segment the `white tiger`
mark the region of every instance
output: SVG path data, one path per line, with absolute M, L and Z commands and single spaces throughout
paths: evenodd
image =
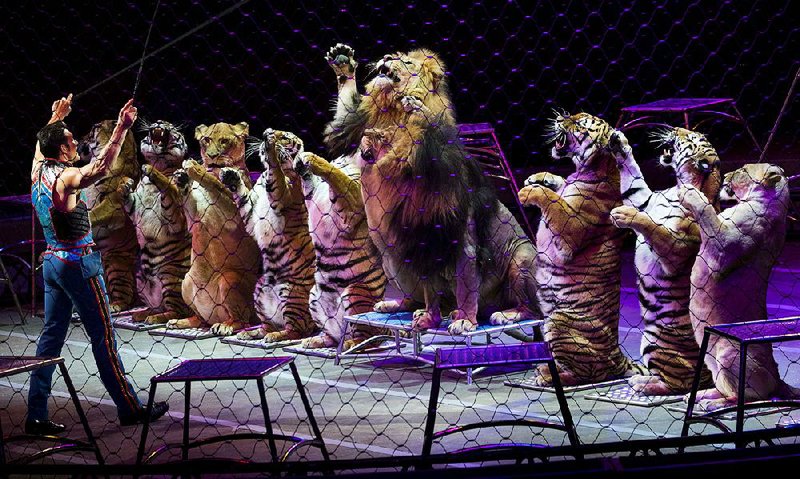
M 618 228 L 631 228 L 636 234 L 635 264 L 638 277 L 638 294 L 644 327 L 641 345 L 642 360 L 650 374 L 633 376 L 627 381 L 634 389 L 648 395 L 663 395 L 688 392 L 691 387 L 699 355 L 699 344 L 695 341 L 689 314 L 690 278 L 691 269 L 700 246 L 699 229 L 695 221 L 680 204 L 678 192 L 681 185 L 691 185 L 699 189 L 709 198 L 717 198 L 721 186 L 720 160 L 714 148 L 702 134 L 681 128 L 671 128 L 656 132 L 655 138 L 666 148 L 660 163 L 675 170 L 677 185 L 666 190 L 653 192 L 646 183 L 623 133 L 616 130 L 611 136 L 610 145 L 619 166 L 623 205 L 611 211 L 611 219 Z M 703 385 L 710 385 L 711 378 L 708 370 L 704 370 Z

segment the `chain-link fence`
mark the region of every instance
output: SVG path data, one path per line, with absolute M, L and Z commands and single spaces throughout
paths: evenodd
M 7 150 L 3 191 L 2 298 L 9 304 L 0 324 L 0 356 L 63 356 L 104 462 L 114 464 L 226 457 L 263 462 L 280 457 L 291 463 L 447 454 L 452 464 L 481 462 L 487 445 L 528 446 L 519 457 L 579 457 L 575 445 L 612 445 L 594 454 L 613 455 L 627 448 L 678 452 L 698 435 L 745 430 L 773 434 L 790 444 L 798 363 L 794 340 L 797 312 L 792 187 L 797 168 L 798 109 L 790 88 L 797 72 L 798 27 L 791 21 L 790 3 L 636 2 L 629 4 L 534 3 L 382 5 L 186 1 L 131 5 L 24 5 L 8 11 L 4 21 L 3 132 Z M 67 424 L 66 437 L 86 437 L 63 377 L 56 374 L 48 400 L 48 376 L 39 371 L 0 378 L 5 435 L 48 432 L 31 419 Z M 80 142 L 74 146 L 58 124 L 51 136 L 39 135 L 42 155 L 29 175 L 37 133 L 45 125 L 51 102 L 72 91 L 75 100 L 66 124 Z M 133 90 L 151 20 L 153 27 L 137 91 L 138 122 L 128 131 L 117 111 Z M 157 383 L 155 416 L 166 412 L 141 442 L 145 404 Z M 71 464 L 96 463 L 93 452 L 51 455 L 46 461 Z M 42 441 L 7 443 L 9 461 L 41 449 Z M 730 436 L 699 448 L 732 448 Z M 98 272 L 91 250 L 102 252 L 102 276 Z M 79 176 L 65 169 L 76 154 Z M 26 193 L 34 182 L 33 213 Z M 286 435 L 273 447 L 267 435 Z

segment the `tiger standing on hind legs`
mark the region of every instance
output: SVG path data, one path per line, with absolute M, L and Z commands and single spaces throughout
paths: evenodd
M 642 368 L 623 354 L 619 342 L 620 280 L 621 267 L 620 252 L 624 233 L 613 226 L 610 217 L 611 209 L 621 205 L 619 172 L 608 147 L 612 129 L 604 120 L 585 113 L 573 115 L 563 113 L 557 115 L 549 129 L 550 141 L 554 143 L 552 154 L 554 159 L 572 159 L 577 171 L 565 179 L 546 173 L 535 174 L 527 179 L 518 196 L 522 205 L 539 207 L 543 215 L 537 231 L 536 281 L 539 304 L 545 316 L 544 335 L 559 369 L 560 381 L 566 386 L 600 382 L 644 372 Z M 543 386 L 553 384 L 548 367 L 539 366 L 536 381 Z
M 698 224 L 680 203 L 678 193 L 683 185 L 690 185 L 701 190 L 706 197 L 714 200 L 715 208 L 718 212 L 718 197 L 722 181 L 719 156 L 705 136 L 699 133 L 681 128 L 671 128 L 658 131 L 653 135 L 665 149 L 659 160 L 663 166 L 674 170 L 677 182 L 676 186 L 662 191 L 653 192 L 646 183 L 626 138 L 622 132 L 616 130 L 610 137 L 611 149 L 620 171 L 623 205 L 611 210 L 611 219 L 618 228 L 628 228 L 636 233 L 635 263 L 638 279 L 638 293 L 644 328 L 641 344 L 642 361 L 649 370 L 648 374 L 632 376 L 628 381 L 633 389 L 645 395 L 671 395 L 688 393 L 692 385 L 700 352 L 690 320 L 690 278 L 692 267 L 700 247 L 700 234 Z M 704 368 L 701 386 L 706 387 L 712 383 L 709 369 Z
M 191 238 L 183 211 L 181 194 L 169 178 L 181 165 L 185 158 L 188 148 L 184 137 L 180 130 L 169 122 L 159 121 L 152 124 L 144 124 L 142 129 L 146 134 L 140 143 L 140 150 L 146 163 L 142 167 L 142 176 L 137 184 L 133 178 L 123 178 L 113 195 L 118 196 L 105 204 L 112 209 L 121 204 L 134 225 L 139 246 L 139 258 L 136 273 L 138 295 L 148 309 L 132 314 L 133 321 L 149 324 L 160 324 L 190 315 L 191 311 L 182 298 L 181 284 L 188 270 L 191 252 Z
M 317 331 L 309 310 L 309 295 L 314 284 L 315 256 L 308 223 L 308 215 L 299 178 L 293 169 L 294 158 L 303 152 L 303 141 L 291 133 L 269 129 L 264 132 L 258 151 L 264 170 L 251 190 L 247 189 L 242 170 L 234 168 L 222 168 L 221 181 L 232 193 L 247 231 L 257 242 L 261 251 L 263 272 L 255 287 L 254 300 L 261 327 L 242 331 L 236 336 L 241 339 L 262 339 L 266 343 L 307 338 Z

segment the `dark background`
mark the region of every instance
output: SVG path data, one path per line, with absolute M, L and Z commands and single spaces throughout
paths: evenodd
M 308 150 L 324 153 L 320 138 L 336 90 L 334 77 L 322 57 L 336 41 L 352 44 L 362 67 L 386 53 L 424 46 L 439 52 L 447 64 L 453 96 L 460 122 L 493 122 L 504 151 L 521 174 L 550 166 L 543 138 L 544 124 L 554 107 L 591 112 L 615 123 L 621 107 L 668 97 L 733 97 L 763 145 L 799 65 L 800 29 L 789 0 L 782 1 L 484 2 L 263 2 L 162 0 L 148 51 L 153 52 L 209 20 L 205 27 L 146 59 L 137 101 L 141 117 L 185 124 L 188 138 L 199 123 L 248 121 L 255 136 L 268 127 L 292 130 L 306 141 Z M 138 66 L 108 78 L 139 60 L 156 2 L 42 2 L 7 3 L 0 18 L 0 141 L 3 147 L 0 159 L 0 195 L 26 193 L 35 133 L 49 118 L 51 101 L 65 94 L 87 92 L 76 99 L 69 123 L 78 136 L 86 133 L 93 122 L 113 117 L 132 91 Z M 706 125 L 707 132 L 729 165 L 758 158 L 740 124 L 720 123 Z M 792 101 L 767 159 L 796 168 L 792 148 L 797 141 L 800 108 Z M 637 136 L 637 157 L 646 162 L 656 154 Z

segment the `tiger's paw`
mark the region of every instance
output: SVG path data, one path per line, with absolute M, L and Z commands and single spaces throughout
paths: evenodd
M 234 334 L 234 332 L 242 328 L 240 324 L 236 322 L 225 322 L 221 323 L 218 323 L 211 325 L 210 330 L 211 333 L 218 336 L 229 336 Z
M 232 192 L 237 192 L 243 183 L 242 174 L 240 170 L 236 168 L 225 167 L 221 169 L 220 175 L 220 179 L 223 184 L 227 188 Z
M 620 206 L 613 209 L 610 213 L 610 218 L 613 224 L 618 228 L 629 228 L 633 223 L 635 218 L 641 212 L 632 206 Z
M 117 192 L 121 195 L 123 199 L 128 199 L 134 189 L 134 179 L 127 177 L 122 177 L 117 187 Z
M 263 342 L 268 343 L 278 342 L 282 341 L 291 340 L 301 339 L 301 335 L 293 330 L 282 329 L 282 330 L 267 333 L 263 338 Z
M 542 186 L 553 191 L 557 191 L 566 183 L 563 177 L 547 172 L 541 172 L 530 176 L 524 181 L 524 186 L 530 186 L 537 185 Z
M 305 178 L 309 178 L 312 174 L 311 169 L 311 159 L 313 154 L 309 152 L 305 152 L 297 155 L 293 163 L 293 167 L 296 173 L 300 176 Z
M 628 378 L 628 384 L 632 389 L 638 393 L 649 396 L 658 395 L 671 395 L 676 393 L 658 376 L 654 375 L 637 374 Z
M 175 319 L 171 320 L 166 323 L 166 329 L 183 329 L 198 328 L 203 324 L 201 320 L 195 316 L 187 318 Z
M 236 334 L 236 338 L 242 340 L 256 340 L 264 338 L 267 333 L 266 329 L 263 325 L 256 328 L 251 329 L 247 329 L 240 331 Z
M 125 310 L 125 305 L 121 303 L 117 302 L 111 302 L 109 305 L 109 309 L 111 314 L 115 314 Z
M 182 167 L 186 172 L 190 178 L 195 179 L 201 178 L 203 176 L 207 173 L 207 170 L 199 163 L 195 160 L 190 158 L 186 160 L 182 163 Z
M 546 187 L 536 184 L 525 187 L 519 191 L 518 196 L 520 203 L 524 206 L 543 206 L 547 200 Z
M 308 349 L 314 349 L 334 347 L 337 343 L 335 339 L 328 335 L 323 333 L 321 334 L 303 339 L 301 342 L 301 347 Z
M 356 69 L 358 64 L 354 57 L 356 56 L 353 48 L 347 45 L 338 42 L 336 45 L 329 49 L 325 56 L 325 59 L 337 76 L 337 78 L 345 77 L 349 78 L 353 78 Z
M 626 160 L 630 155 L 632 151 L 627 138 L 621 130 L 614 130 L 610 136 L 608 145 L 610 151 L 619 162 Z
M 179 190 L 185 190 L 189 183 L 189 177 L 186 171 L 182 169 L 178 169 L 173 173 L 172 177 L 172 181 Z
M 424 330 L 438 327 L 441 322 L 441 315 L 425 309 L 420 309 L 413 312 L 412 329 L 417 330 Z

